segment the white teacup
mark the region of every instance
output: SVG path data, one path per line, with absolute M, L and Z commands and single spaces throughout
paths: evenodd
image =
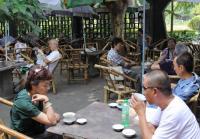
M 75 115 L 76 117 L 76 114 L 72 112 L 65 112 L 67 113 L 63 113 L 63 117 L 64 117 L 63 121 L 66 123 L 70 123 L 69 124 L 73 123 L 76 119 Z
M 133 93 L 132 96 L 138 101 L 146 101 L 146 97 L 142 94 L 138 93 Z

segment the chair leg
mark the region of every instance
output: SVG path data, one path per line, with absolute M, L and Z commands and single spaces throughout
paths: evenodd
M 108 92 L 105 88 L 104 90 L 104 103 L 107 103 L 108 101 Z
M 120 100 L 122 98 L 121 95 L 122 94 L 118 94 L 118 100 Z
M 71 71 L 69 70 L 67 70 L 67 80 L 69 84 L 70 82 L 70 77 Z
M 84 80 L 88 80 L 88 75 L 87 68 L 85 68 L 84 71 Z
M 52 80 L 52 85 L 53 93 L 56 94 L 56 91 L 55 82 L 56 81 Z

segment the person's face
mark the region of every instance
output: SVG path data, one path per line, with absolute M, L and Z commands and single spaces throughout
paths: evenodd
M 36 93 L 37 92 L 38 94 L 47 95 L 48 91 L 50 88 L 50 81 L 40 81 L 39 84 L 34 87 Z
M 168 43 L 168 48 L 174 49 L 176 44 L 174 41 L 175 40 L 169 40 Z
M 155 90 L 152 86 L 148 85 L 148 81 L 147 77 L 144 77 L 143 90 L 144 88 L 144 94 L 148 103 L 151 104 L 155 104 L 154 100 Z
M 49 49 L 52 51 L 54 51 L 56 48 L 57 47 L 55 42 L 54 41 L 50 41 L 49 44 Z
M 123 45 L 124 47 L 123 43 L 118 43 L 115 47 L 118 52 L 122 52 L 123 50 Z
M 173 64 L 174 70 L 178 76 L 181 76 L 183 71 L 183 66 L 182 65 L 178 65 L 176 61 L 177 59 L 177 57 L 175 57 L 173 61 Z

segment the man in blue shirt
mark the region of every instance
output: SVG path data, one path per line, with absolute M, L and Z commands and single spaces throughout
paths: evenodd
M 199 89 L 200 89 L 200 79 L 197 74 L 193 73 L 194 62 L 193 57 L 188 51 L 177 56 L 173 61 L 174 69 L 176 73 L 180 78 L 180 79 L 177 84 L 173 89 L 172 91 L 175 95 L 179 96 L 182 100 L 186 101 L 190 100 L 190 98 L 197 94 Z

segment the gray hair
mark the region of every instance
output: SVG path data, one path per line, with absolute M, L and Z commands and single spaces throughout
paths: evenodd
M 175 56 L 176 56 L 189 51 L 188 47 L 182 43 L 177 43 L 179 44 L 176 44 L 174 52 Z
M 165 71 L 159 70 L 152 70 L 151 72 L 147 73 L 146 73 L 144 77 L 147 78 L 148 86 L 150 87 L 154 87 L 160 90 L 160 91 L 163 95 L 168 96 L 172 94 L 170 80 L 167 74 L 168 73 L 163 72 Z

